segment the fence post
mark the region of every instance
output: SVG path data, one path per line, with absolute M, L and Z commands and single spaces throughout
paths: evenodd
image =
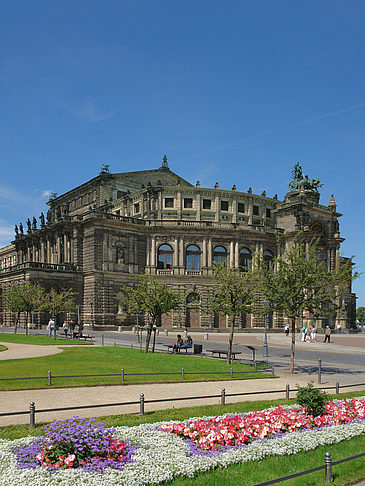
M 35 402 L 30 402 L 29 411 L 30 409 L 30 427 L 35 427 Z
M 182 380 L 184 380 L 184 368 L 182 368 L 181 372 Z
M 113 346 L 115 347 L 116 346 L 116 342 L 115 340 Z
M 290 386 L 288 383 L 286 386 L 286 400 L 289 400 Z
M 225 406 L 225 388 L 224 388 L 222 389 L 221 390 L 221 406 Z
M 101 346 L 104 346 L 104 333 L 101 337 Z
M 275 376 L 274 369 L 273 365 L 272 368 L 272 376 Z
M 321 366 L 321 359 L 318 359 L 318 384 L 321 384 L 321 371 L 322 373 Z
M 144 395 L 142 392 L 140 395 L 140 416 L 143 416 L 144 414 Z
M 339 394 L 340 392 L 340 386 L 339 382 L 336 382 L 336 394 Z
M 121 369 L 121 375 L 122 383 L 124 383 L 124 369 Z
M 332 478 L 332 459 L 331 454 L 330 452 L 326 452 L 325 455 L 325 479 L 327 483 L 330 483 Z
M 52 384 L 52 378 L 51 371 L 48 371 L 48 386 L 51 386 Z
M 254 371 L 257 371 L 257 364 L 255 360 L 254 361 L 253 363 Z
M 230 378 L 233 378 L 233 369 L 231 366 L 230 371 Z

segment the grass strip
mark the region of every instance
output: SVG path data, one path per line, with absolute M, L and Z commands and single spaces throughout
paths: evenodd
M 0 344 L 0 352 L 3 351 L 7 350 L 9 348 L 7 346 L 3 345 Z
M 78 340 L 69 339 L 69 340 L 58 338 L 54 339 L 53 337 L 33 335 L 29 334 L 30 335 L 18 334 L 0 333 L 0 342 L 15 343 L 21 344 L 40 345 L 55 345 L 59 346 L 75 345 L 92 345 L 92 343 Z
M 125 383 L 173 383 L 182 381 L 182 367 L 186 372 L 184 381 L 213 381 L 230 379 L 230 367 L 234 372 L 241 371 L 248 372 L 244 374 L 233 374 L 233 379 L 271 378 L 270 375 L 254 371 L 252 365 L 234 362 L 230 366 L 223 361 L 197 356 L 157 353 L 145 353 L 135 349 L 116 347 L 87 347 L 63 348 L 63 352 L 58 354 L 44 357 L 2 361 L 2 378 L 46 377 L 44 379 L 32 380 L 0 381 L 0 390 L 11 390 L 48 388 L 47 373 L 50 369 L 53 376 L 106 374 L 114 373 L 118 376 L 63 378 L 52 379 L 52 385 L 64 387 L 115 384 L 121 384 L 121 369 L 125 370 Z M 140 376 L 127 376 L 128 373 L 140 373 Z M 158 373 L 158 375 L 147 376 L 142 373 Z M 226 374 L 214 374 L 223 372 Z M 166 373 L 177 373 L 172 375 Z

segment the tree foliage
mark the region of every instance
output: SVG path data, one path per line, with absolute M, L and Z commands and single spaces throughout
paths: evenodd
M 365 307 L 358 307 L 356 311 L 356 318 L 360 325 L 365 325 Z
M 182 294 L 171 288 L 166 283 L 148 275 L 140 275 L 137 287 L 125 286 L 121 288 L 122 294 L 117 296 L 118 303 L 125 308 L 128 313 L 135 313 L 146 312 L 149 317 L 145 349 L 146 354 L 148 352 L 153 326 L 155 326 L 162 315 L 179 306 L 182 301 Z
M 299 234 L 291 244 L 286 246 L 279 240 L 278 244 L 279 254 L 274 260 L 273 268 L 269 268 L 264 261 L 259 259 L 258 264 L 260 276 L 260 288 L 265 298 L 269 303 L 269 311 L 282 311 L 286 317 L 292 320 L 291 367 L 291 372 L 294 373 L 294 362 L 295 342 L 296 320 L 308 314 L 315 317 L 332 314 L 340 308 L 340 297 L 350 285 L 352 278 L 356 277 L 356 274 L 352 276 L 352 264 L 351 259 L 341 261 L 335 269 L 328 271 L 327 264 L 318 260 L 317 255 L 317 241 L 306 242 Z
M 210 309 L 214 312 L 223 314 L 231 317 L 230 331 L 228 343 L 227 358 L 227 363 L 231 364 L 231 358 L 233 339 L 236 322 L 240 318 L 243 313 L 251 313 L 257 300 L 256 285 L 256 277 L 252 270 L 248 270 L 239 275 L 235 269 L 230 267 L 224 263 L 214 266 L 213 272 L 215 283 L 214 295 L 210 302 Z
M 48 292 L 43 292 L 40 304 L 40 310 L 44 310 L 55 317 L 62 312 L 70 312 L 76 309 L 76 306 L 74 298 L 75 294 L 72 289 L 63 289 L 58 291 L 52 287 Z
M 301 387 L 297 384 L 297 395 L 296 399 L 299 405 L 300 405 L 306 409 L 307 413 L 312 415 L 315 417 L 324 414 L 324 408 L 329 399 L 328 398 L 327 394 L 319 389 L 314 387 L 312 383 L 308 383 L 307 387 Z
M 4 307 L 8 310 L 17 314 L 14 332 L 16 334 L 18 323 L 20 318 L 20 314 L 24 312 L 26 315 L 25 330 L 28 335 L 28 324 L 29 314 L 33 311 L 40 310 L 44 289 L 39 284 L 27 282 L 19 285 L 13 285 L 4 293 L 3 299 Z

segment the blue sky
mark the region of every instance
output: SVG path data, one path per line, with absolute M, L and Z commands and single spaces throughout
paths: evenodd
M 354 255 L 359 271 L 365 271 L 364 181 L 365 77 L 365 3 L 361 1 L 256 1 L 175 0 L 61 1 L 19 1 L 2 3 L 0 21 L 0 157 L 3 177 L 0 182 L 0 245 L 8 244 L 12 240 L 14 224 L 40 214 L 51 191 L 61 194 L 97 175 L 103 162 L 109 164 L 112 172 L 158 168 L 165 152 L 172 170 L 193 183 L 200 180 L 202 186 L 211 187 L 218 181 L 221 188 L 231 188 L 234 183 L 242 192 L 252 185 L 254 193 L 285 196 L 292 166 L 299 160 L 305 174 L 322 181 L 321 204 L 327 204 L 333 192 L 340 213 L 340 231 L 345 240 L 341 252 L 346 256 Z M 359 305 L 365 305 L 364 277 L 354 283 Z

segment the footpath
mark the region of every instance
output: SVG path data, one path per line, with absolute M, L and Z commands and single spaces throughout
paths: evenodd
M 193 383 L 187 382 L 168 384 L 146 384 L 64 388 L 55 388 L 36 390 L 0 391 L 0 413 L 29 410 L 29 402 L 35 402 L 36 410 L 45 409 L 126 402 L 139 402 L 140 394 L 144 394 L 145 400 L 170 399 L 165 403 L 145 403 L 145 411 L 220 403 L 220 398 L 195 399 L 174 401 L 174 399 L 208 395 L 220 395 L 222 388 L 228 393 L 250 393 L 250 395 L 225 398 L 227 403 L 257 400 L 285 398 L 286 384 L 293 390 L 297 384 L 302 386 L 312 381 L 317 384 L 317 369 L 299 362 L 300 373 L 290 374 L 288 368 L 289 358 L 285 357 L 285 364 L 274 368 L 278 378 L 226 381 L 202 382 Z M 63 419 L 76 415 L 88 417 L 127 413 L 139 413 L 139 403 L 131 405 L 119 406 L 111 406 L 36 414 L 36 422 L 46 422 L 56 419 Z M 4 343 L 9 349 L 0 353 L 0 359 L 15 359 L 33 357 L 62 351 L 55 346 L 39 346 Z M 365 367 L 361 368 L 356 375 L 349 365 L 346 369 L 342 366 L 338 373 L 322 374 L 322 386 L 334 386 L 338 380 L 342 385 L 365 382 Z M 331 345 L 331 352 L 364 355 L 365 336 L 338 336 Z M 235 342 L 262 346 L 263 334 L 236 336 Z M 0 417 L 0 425 L 29 423 L 29 415 L 17 415 L 19 416 Z M 296 343 L 296 350 L 310 346 L 315 350 L 329 351 L 328 343 Z M 286 351 L 290 348 L 284 336 L 271 334 L 270 345 L 283 346 Z M 213 342 L 226 342 L 226 335 L 215 335 L 209 338 Z M 365 389 L 365 387 L 346 388 L 346 391 Z M 260 394 L 256 392 L 271 392 Z

